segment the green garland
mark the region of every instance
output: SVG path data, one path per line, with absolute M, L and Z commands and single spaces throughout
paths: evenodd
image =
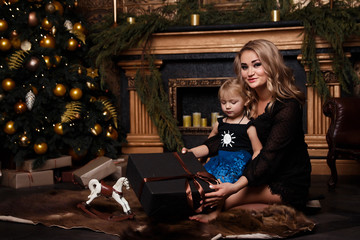
M 114 27 L 112 16 L 108 16 L 104 21 L 97 24 L 92 28 L 88 40 L 92 41 L 94 46 L 89 50 L 89 57 L 96 59 L 96 64 L 99 68 L 104 78 L 106 77 L 105 66 L 112 63 L 112 58 L 131 48 L 143 47 L 143 59 L 152 62 L 152 58 L 149 54 L 151 49 L 151 37 L 154 32 L 162 31 L 171 26 L 190 26 L 190 13 L 200 13 L 201 25 L 219 25 L 270 21 L 270 11 L 279 7 L 282 20 L 298 20 L 304 23 L 304 39 L 302 47 L 303 59 L 303 64 L 310 68 L 307 81 L 310 85 L 314 86 L 322 96 L 327 97 L 329 93 L 316 54 L 315 37 L 319 36 L 327 40 L 331 46 L 330 50 L 334 55 L 334 72 L 345 91 L 349 91 L 355 83 L 359 81 L 357 76 L 349 60 L 344 54 L 343 45 L 344 41 L 351 36 L 360 34 L 360 28 L 356 21 L 359 16 L 359 8 L 350 8 L 351 1 L 341 2 L 335 1 L 333 10 L 327 5 L 316 7 L 312 1 L 308 6 L 302 9 L 292 4 L 291 0 L 280 0 L 280 6 L 276 5 L 277 0 L 253 0 L 247 1 L 235 11 L 218 11 L 213 5 L 199 6 L 197 0 L 182 0 L 175 5 L 166 5 L 152 13 L 147 13 L 136 17 L 136 23 L 131 25 L 126 23 L 126 18 L 131 15 L 118 13 L 119 24 Z M 169 150 L 179 150 L 182 145 L 181 135 L 178 129 L 177 124 L 170 111 L 170 105 L 162 85 L 161 73 L 152 65 L 150 77 L 140 72 L 136 76 L 135 82 L 137 92 L 148 111 L 150 116 L 157 128 L 162 141 Z

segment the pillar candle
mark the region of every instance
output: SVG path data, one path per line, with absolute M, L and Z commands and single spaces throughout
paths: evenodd
M 201 121 L 201 113 L 199 112 L 195 112 L 192 114 L 193 120 L 193 127 L 200 127 Z
M 278 10 L 272 10 L 271 13 L 271 20 L 274 22 L 280 21 L 280 11 Z
M 213 127 L 217 121 L 217 119 L 219 115 L 219 113 L 217 112 L 212 112 L 211 115 L 211 126 Z
M 200 15 L 198 14 L 192 14 L 191 17 L 191 26 L 198 26 L 200 23 Z
M 183 127 L 191 127 L 191 116 L 189 115 L 183 115 Z
M 201 127 L 207 127 L 207 118 L 201 118 Z

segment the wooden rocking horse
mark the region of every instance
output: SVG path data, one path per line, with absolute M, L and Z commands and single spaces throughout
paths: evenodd
M 114 221 L 119 221 L 127 219 L 132 219 L 134 216 L 128 203 L 126 199 L 124 198 L 122 190 L 123 186 L 127 189 L 131 188 L 130 187 L 127 177 L 120 177 L 117 181 L 113 186 L 109 186 L 103 182 L 100 183 L 97 179 L 91 179 L 88 185 L 90 192 L 88 198 L 89 200 L 78 205 L 77 206 L 90 215 L 96 217 L 94 216 L 104 219 Z M 116 216 L 100 212 L 90 207 L 90 203 L 99 196 L 103 196 L 108 198 L 112 197 L 116 202 L 120 204 L 126 216 Z

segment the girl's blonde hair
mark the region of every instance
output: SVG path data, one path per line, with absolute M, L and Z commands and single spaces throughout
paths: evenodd
M 227 80 L 220 86 L 218 93 L 218 97 L 220 101 L 226 92 L 227 93 L 238 94 L 244 101 L 244 112 L 247 117 L 249 113 L 249 101 L 247 96 L 244 90 L 243 84 L 236 78 L 232 78 Z
M 267 86 L 272 95 L 272 100 L 269 106 L 271 106 L 277 100 L 294 98 L 303 104 L 305 100 L 304 94 L 296 87 L 293 72 L 290 68 L 286 66 L 283 57 L 277 47 L 270 41 L 262 39 L 248 41 L 236 56 L 234 62 L 234 67 L 237 78 L 240 82 L 250 103 L 250 113 L 252 117 L 256 117 L 256 110 L 258 98 L 256 91 L 248 86 L 241 76 L 241 57 L 244 51 L 250 50 L 255 52 L 261 62 L 268 77 Z

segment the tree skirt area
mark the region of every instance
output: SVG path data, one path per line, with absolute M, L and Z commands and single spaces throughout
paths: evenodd
M 26 190 L 22 191 L 9 189 L 7 196 L 0 201 L 0 220 L 21 222 L 35 224 L 42 224 L 46 226 L 55 226 L 67 229 L 76 228 L 86 228 L 95 231 L 118 236 L 122 239 L 206 239 L 233 238 L 257 238 L 261 239 L 278 238 L 283 238 L 311 232 L 315 226 L 314 222 L 301 213 L 287 206 L 275 205 L 258 212 L 235 209 L 222 213 L 217 220 L 209 224 L 204 224 L 188 220 L 172 222 L 156 222 L 147 217 L 133 191 L 124 189 L 124 195 L 135 215 L 134 219 L 117 222 L 104 220 L 91 217 L 76 206 L 80 203 L 86 201 L 90 191 L 86 189 L 65 190 L 52 188 L 39 191 Z M 118 215 L 123 215 L 121 206 L 113 200 L 101 196 L 92 201 L 91 206 L 97 210 Z

